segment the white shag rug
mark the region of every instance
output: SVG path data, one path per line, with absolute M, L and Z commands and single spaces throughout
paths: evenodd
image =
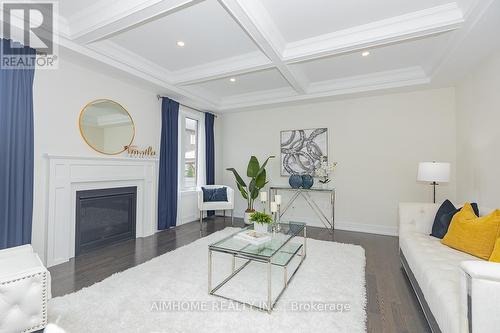
M 207 289 L 208 245 L 234 232 L 236 228 L 227 228 L 113 276 L 80 291 L 52 299 L 49 304 L 49 328 L 46 332 L 54 331 L 71 333 L 90 332 L 110 333 L 121 332 L 264 332 L 366 332 L 365 254 L 362 246 L 307 239 L 307 257 L 278 302 L 271 314 L 253 309 L 221 298 L 209 295 Z M 259 305 L 266 299 L 267 287 L 266 266 L 259 263 L 251 263 L 240 272 L 225 286 L 219 290 L 221 294 Z M 213 287 L 231 272 L 231 256 L 214 253 Z M 273 298 L 277 295 L 283 284 L 283 270 L 273 266 L 272 273 Z

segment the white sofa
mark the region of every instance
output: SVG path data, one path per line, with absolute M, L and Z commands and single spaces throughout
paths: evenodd
M 39 258 L 30 245 L 22 246 L 0 250 L 0 333 L 24 333 L 37 331 L 43 329 L 47 324 L 47 303 L 51 296 L 50 289 L 50 275 L 47 269 L 43 265 Z
M 481 333 L 500 332 L 500 264 L 488 262 L 448 247 L 441 244 L 439 239 L 430 236 L 435 215 L 440 205 L 436 204 L 416 203 L 399 203 L 399 242 L 401 261 L 404 268 L 419 300 L 433 332 L 452 333 Z M 481 213 L 488 213 L 492 210 L 479 206 Z

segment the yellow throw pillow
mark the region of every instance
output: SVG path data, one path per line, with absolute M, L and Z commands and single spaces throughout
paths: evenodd
M 445 245 L 458 250 L 486 260 L 490 258 L 497 239 L 499 235 L 500 227 L 500 210 L 497 210 L 487 216 L 476 218 L 470 204 L 466 204 L 462 210 L 455 215 L 451 223 L 447 233 L 441 242 Z
M 493 251 L 489 259 L 490 262 L 493 262 L 500 263 L 500 238 L 497 238 Z

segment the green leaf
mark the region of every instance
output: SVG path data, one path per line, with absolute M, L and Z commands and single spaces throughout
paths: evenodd
M 273 222 L 272 217 L 271 215 L 266 214 L 262 212 L 255 212 L 250 216 L 250 220 L 257 223 L 265 224 L 269 224 Z
M 225 170 L 232 171 L 236 179 L 237 184 L 241 186 L 241 187 L 245 187 L 247 186 L 246 184 L 238 173 L 234 168 L 229 168 Z
M 256 177 L 264 171 L 266 166 L 268 162 L 271 158 L 275 158 L 275 156 L 269 156 L 263 164 L 258 171 L 256 175 Z
M 237 186 L 241 194 L 244 199 L 248 199 L 248 194 L 244 187 L 242 186 L 238 183 L 237 182 Z
M 265 168 L 262 172 L 257 175 L 256 180 L 256 186 L 259 190 L 263 188 L 265 188 L 264 187 L 266 183 L 266 171 Z
M 258 160 L 255 156 L 251 156 L 251 157 L 248 164 L 247 171 L 247 176 L 251 178 L 253 178 L 257 176 L 257 172 L 258 173 L 260 168 Z
M 249 184 L 248 189 L 248 190 L 251 194 L 256 188 L 256 180 L 254 179 L 252 179 Z
M 253 200 L 255 200 L 259 195 L 259 190 L 260 190 L 256 185 L 256 181 L 254 177 L 250 183 L 248 189 L 250 194 L 250 198 Z

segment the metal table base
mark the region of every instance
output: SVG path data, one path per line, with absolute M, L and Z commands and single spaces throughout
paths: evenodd
M 272 263 L 273 256 L 266 260 L 262 260 L 262 259 L 243 254 L 237 255 L 223 251 L 208 248 L 208 294 L 228 300 L 237 302 L 258 310 L 271 313 L 274 307 L 286 289 L 305 259 L 307 254 L 307 228 L 304 226 L 303 233 L 303 243 L 299 249 L 290 258 L 285 265 L 277 265 Z M 266 306 L 264 307 L 259 306 L 218 294 L 216 292 L 233 278 L 252 262 L 261 263 L 267 265 L 267 295 Z M 212 289 L 212 279 L 213 267 L 212 252 L 226 253 L 232 256 L 232 273 L 216 286 Z M 272 277 L 271 270 L 273 265 L 283 268 L 283 272 L 284 282 L 281 290 L 277 297 L 273 300 L 272 295 Z M 299 263 L 290 276 L 288 278 L 288 264 L 297 256 L 301 258 Z M 246 260 L 246 262 L 236 269 L 235 264 L 236 258 L 240 258 Z
M 294 189 L 289 187 L 275 186 L 271 186 L 269 189 L 269 198 L 273 198 L 277 194 L 279 190 L 285 191 L 289 191 L 294 192 L 290 199 L 278 213 L 280 218 L 284 215 L 291 206 L 299 196 L 303 198 L 318 217 L 325 227 L 333 234 L 335 227 L 335 208 L 336 194 L 335 189 L 317 189 L 313 188 L 309 189 L 302 189 L 304 188 Z M 332 213 L 331 218 L 327 217 L 311 196 L 310 193 L 324 193 L 329 195 L 330 204 L 332 208 Z

